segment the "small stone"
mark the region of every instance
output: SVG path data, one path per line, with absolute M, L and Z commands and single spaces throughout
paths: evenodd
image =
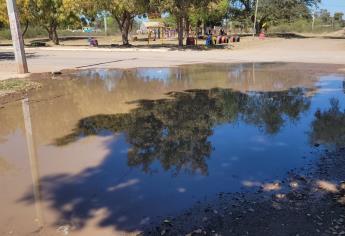
M 297 182 L 293 181 L 295 182 L 291 182 L 290 185 L 291 188 L 298 188 L 298 186 L 299 186 Z
M 57 231 L 58 231 L 64 234 L 64 235 L 68 235 L 69 234 L 70 226 L 69 225 L 66 225 L 58 227 Z
M 286 197 L 286 195 L 284 194 L 277 194 L 274 196 L 278 199 L 285 199 Z
M 52 75 L 61 75 L 63 73 L 60 71 L 54 71 L 53 70 Z
M 256 212 L 255 211 L 253 208 L 249 208 L 248 211 L 252 212 Z

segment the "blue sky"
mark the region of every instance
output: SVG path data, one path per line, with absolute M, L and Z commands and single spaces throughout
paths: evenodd
M 337 12 L 341 12 L 345 13 L 345 0 L 322 0 L 322 4 L 320 6 L 321 9 L 327 9 L 332 13 Z

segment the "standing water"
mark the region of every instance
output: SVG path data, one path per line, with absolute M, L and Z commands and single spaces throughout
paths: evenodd
M 0 110 L 0 184 L 1 192 L 0 235 L 26 235 L 38 233 L 45 235 L 105 235 L 134 234 L 139 232 L 150 224 L 180 213 L 199 202 L 214 198 L 218 193 L 250 191 L 251 187 L 283 179 L 289 170 L 306 167 L 310 163 L 311 153 L 315 146 L 324 146 L 336 148 L 345 144 L 345 139 L 338 136 L 339 127 L 334 127 L 322 117 L 327 113 L 341 116 L 345 106 L 345 76 L 324 70 L 315 65 L 299 64 L 268 63 L 264 64 L 208 65 L 194 65 L 171 68 L 141 68 L 129 70 L 110 70 L 94 69 L 69 73 L 43 83 L 43 88 L 23 100 L 6 104 Z

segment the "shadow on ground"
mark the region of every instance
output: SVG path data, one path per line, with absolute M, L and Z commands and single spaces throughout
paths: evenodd
M 267 35 L 270 37 L 282 38 L 289 39 L 296 39 L 294 38 L 300 39 L 311 38 L 313 37 L 301 35 L 296 33 L 271 33 Z
M 15 58 L 14 53 L 10 52 L 0 52 L 0 61 L 11 61 L 15 60 Z M 34 53 L 26 53 L 27 58 L 34 58 L 39 57 Z

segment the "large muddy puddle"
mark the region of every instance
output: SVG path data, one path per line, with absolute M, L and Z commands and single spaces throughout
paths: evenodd
M 0 110 L 0 184 L 1 192 L 0 235 L 108 235 L 135 234 L 152 223 L 178 214 L 200 201 L 212 200 L 218 193 L 248 191 L 264 182 L 280 180 L 289 170 L 308 167 L 316 157 L 311 154 L 314 149 L 343 147 L 345 143 L 344 117 L 345 99 L 345 76 L 331 70 L 324 71 L 315 65 L 271 63 L 273 64 L 194 65 L 171 68 L 141 68 L 130 70 L 109 70 L 95 69 L 69 73 L 44 82 L 43 88 L 22 100 L 6 104 Z

